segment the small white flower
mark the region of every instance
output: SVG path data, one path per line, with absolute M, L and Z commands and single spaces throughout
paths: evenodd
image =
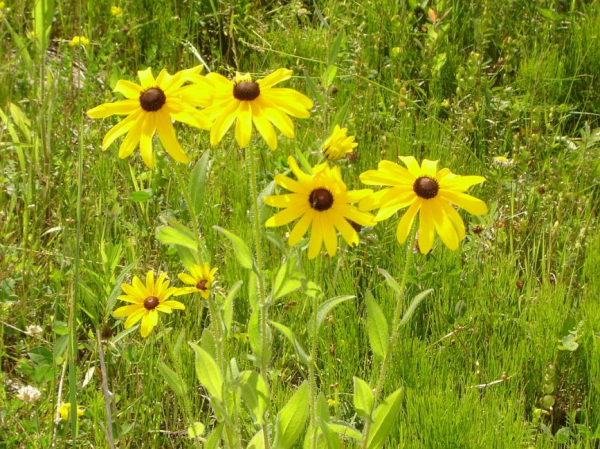
M 28 327 L 27 325 L 26 331 L 28 334 L 34 336 L 39 335 L 43 333 L 43 328 L 37 325 L 29 325 Z
M 26 403 L 37 401 L 41 398 L 41 392 L 37 388 L 27 385 L 29 386 L 24 386 L 19 389 L 17 393 L 17 397 L 22 401 Z

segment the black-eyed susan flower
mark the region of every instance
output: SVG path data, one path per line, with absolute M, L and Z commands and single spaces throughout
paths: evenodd
M 334 129 L 330 137 L 322 144 L 322 153 L 330 160 L 339 160 L 347 154 L 352 152 L 353 149 L 359 145 L 355 141 L 355 136 L 347 136 L 348 128 L 342 128 L 338 125 L 335 125 Z
M 178 278 L 183 282 L 192 287 L 184 287 L 180 289 L 188 293 L 200 293 L 203 298 L 205 299 L 209 298 L 210 290 L 215 280 L 215 274 L 219 268 L 211 268 L 209 263 L 204 263 L 202 266 L 198 265 L 193 265 L 190 269 L 190 274 L 184 273 L 178 274 Z
M 379 191 L 361 201 L 359 205 L 359 209 L 368 211 L 379 208 L 375 221 L 381 221 L 387 219 L 400 209 L 408 207 L 397 228 L 397 239 L 401 244 L 406 241 L 416 214 L 419 213 L 418 245 L 421 253 L 426 254 L 432 249 L 435 232 L 439 235 L 443 243 L 451 249 L 455 251 L 466 234 L 463 220 L 452 205 L 460 207 L 474 215 L 483 215 L 489 210 L 483 201 L 464 193 L 469 187 L 484 182 L 486 178 L 479 176 L 459 176 L 451 173 L 448 168 L 437 171 L 437 162 L 424 159 L 420 167 L 415 157 L 400 157 L 407 169 L 389 161 L 380 161 L 378 169 L 361 173 L 360 178 L 363 183 L 369 185 L 379 185 L 391 187 Z
M 132 285 L 122 284 L 121 288 L 127 294 L 118 296 L 118 299 L 134 304 L 116 309 L 113 314 L 116 318 L 128 317 L 125 323 L 125 329 L 129 328 L 141 320 L 141 334 L 144 338 L 149 335 L 153 327 L 158 324 L 158 312 L 171 314 L 173 309 L 180 310 L 184 310 L 185 306 L 180 302 L 173 300 L 168 300 L 169 297 L 182 295 L 188 293 L 181 289 L 173 287 L 169 287 L 170 281 L 166 279 L 167 273 L 162 273 L 156 280 L 153 271 L 149 271 L 146 276 L 145 280 L 145 284 L 135 275 L 133 279 Z
M 375 224 L 373 217 L 370 213 L 359 211 L 357 207 L 351 204 L 359 201 L 372 193 L 370 189 L 348 191 L 342 179 L 340 168 L 336 166 L 331 169 L 326 162 L 313 168 L 313 176 L 301 171 L 293 157 L 289 157 L 288 162 L 291 169 L 298 181 L 281 174 L 275 177 L 275 183 L 293 193 L 265 197 L 264 202 L 271 206 L 285 209 L 267 220 L 266 227 L 282 226 L 299 219 L 289 235 L 289 246 L 296 245 L 311 227 L 311 234 L 308 255 L 309 259 L 315 258 L 319 254 L 323 241 L 330 257 L 336 254 L 338 240 L 336 230 L 340 232 L 347 243 L 352 246 L 358 244 L 358 235 L 350 221 L 363 226 L 371 226 Z
M 66 421 L 69 419 L 70 412 L 71 408 L 71 403 L 68 402 L 61 405 L 58 410 L 61 420 Z M 85 409 L 82 407 L 77 407 L 77 416 L 78 418 L 82 416 L 85 412 Z
M 304 95 L 292 89 L 286 88 L 273 88 L 274 85 L 291 77 L 293 72 L 283 68 L 275 71 L 261 80 L 253 81 L 250 74 L 236 74 L 235 83 L 214 72 L 209 73 L 206 77 L 214 83 L 214 94 L 213 103 L 206 111 L 214 122 L 211 132 L 211 144 L 215 145 L 219 143 L 233 123 L 236 122 L 235 135 L 238 145 L 243 148 L 247 146 L 251 140 L 253 124 L 272 150 L 277 149 L 277 138 L 273 125 L 279 129 L 286 137 L 294 138 L 294 125 L 289 116 L 300 118 L 309 118 L 309 111 L 313 106 L 312 101 Z
M 189 81 L 194 81 L 202 69 L 202 65 L 191 69 L 180 71 L 171 77 L 164 68 L 155 79 L 150 68 L 138 72 L 140 85 L 124 80 L 119 80 L 116 85 L 114 91 L 123 94 L 127 99 L 111 103 L 105 103 L 86 112 L 91 118 L 103 118 L 113 115 L 127 115 L 127 117 L 112 128 L 103 139 L 102 149 L 106 150 L 116 139 L 127 133 L 119 149 L 119 158 L 127 158 L 139 144 L 142 158 L 147 167 L 152 168 L 154 160 L 152 146 L 152 140 L 156 130 L 164 148 L 175 160 L 187 164 L 190 160 L 181 147 L 176 137 L 172 119 L 202 129 L 209 129 L 211 125 L 210 119 L 202 111 L 195 109 L 183 93 L 189 92 L 188 86 L 182 85 Z M 208 89 L 202 91 L 196 88 L 195 95 L 210 97 L 211 93 Z M 196 98 L 194 102 L 198 103 L 200 99 Z

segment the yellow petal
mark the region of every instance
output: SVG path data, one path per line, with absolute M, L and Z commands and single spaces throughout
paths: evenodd
M 159 137 L 161 142 L 169 155 L 179 162 L 184 163 L 190 162 L 189 158 L 178 143 L 172 123 L 169 114 L 165 111 L 158 111 L 156 121 Z
M 300 206 L 287 208 L 271 217 L 265 224 L 268 227 L 278 226 L 282 226 L 287 224 L 297 219 L 305 213 L 307 212 L 310 207 L 308 201 L 305 207 Z
M 352 205 L 346 204 L 338 204 L 334 203 L 332 210 L 340 214 L 346 218 L 362 226 L 374 226 L 376 223 L 372 214 L 368 212 L 359 211 L 357 207 Z
M 420 252 L 423 254 L 427 254 L 432 249 L 435 234 L 435 230 L 431 208 L 431 201 L 424 200 L 421 206 L 419 217 L 420 224 L 419 231 L 418 241 Z
M 331 257 L 335 256 L 337 249 L 337 235 L 334 227 L 329 217 L 328 211 L 320 213 L 323 233 L 323 239 L 328 253 Z
M 253 113 L 252 117 L 254 125 L 267 144 L 271 150 L 275 150 L 277 147 L 277 137 L 273 126 L 271 123 L 262 112 L 262 108 L 258 103 L 254 102 L 253 105 Z
M 294 246 L 303 238 L 311 224 L 314 216 L 316 213 L 312 208 L 306 212 L 296 224 L 290 233 L 289 237 L 288 242 L 290 246 Z
M 140 80 L 142 88 L 144 89 L 148 89 L 156 86 L 156 83 L 154 77 L 153 77 L 151 68 L 147 68 L 147 69 L 142 71 L 138 71 L 138 76 Z
M 151 296 L 156 296 L 155 287 L 155 280 L 154 273 L 151 269 L 150 271 L 148 271 L 145 279 L 146 281 L 145 286 L 146 284 L 146 289 L 149 291 Z
M 308 258 L 312 259 L 316 258 L 320 251 L 322 245 L 323 235 L 322 214 L 315 212 L 313 219 L 312 228 L 308 252 Z
M 445 190 L 451 190 L 457 192 L 464 192 L 471 186 L 485 182 L 486 178 L 479 176 L 456 176 L 456 177 L 446 180 L 440 183 L 440 189 Z
M 257 81 L 261 89 L 267 89 L 276 84 L 283 81 L 291 78 L 293 71 L 285 68 L 280 68 L 259 81 Z
M 378 168 L 381 172 L 389 174 L 396 178 L 399 183 L 406 184 L 412 186 L 416 178 L 406 169 L 390 161 L 384 160 L 379 162 Z
M 310 118 L 310 113 L 309 111 L 312 107 L 312 102 L 305 96 L 291 89 L 270 89 L 260 95 L 261 102 L 264 106 L 279 110 L 283 113 L 299 118 Z M 291 92 L 289 93 L 282 93 L 278 91 L 285 91 L 283 90 Z M 296 94 L 296 95 L 290 93 L 292 92 Z M 311 105 L 307 107 L 304 105 Z
M 123 100 L 112 103 L 108 103 L 102 104 L 88 111 L 87 110 L 87 115 L 92 118 L 96 119 L 100 118 L 104 118 L 113 115 L 125 115 L 130 114 L 140 108 L 140 103 L 136 100 Z
M 409 172 L 416 178 L 420 177 L 421 175 L 421 169 L 418 163 L 414 157 L 413 156 L 410 156 L 406 157 L 399 157 L 399 158 L 406 166 Z
M 334 225 L 341 234 L 345 241 L 351 246 L 355 246 L 358 244 L 359 240 L 357 232 L 355 230 L 346 219 L 341 216 L 337 214 L 331 214 L 330 217 Z
M 422 174 L 428 176 L 432 178 L 435 178 L 437 170 L 437 165 L 438 161 L 433 161 L 426 159 L 425 158 L 422 162 L 421 167 Z
M 419 210 L 422 204 L 423 200 L 419 198 L 411 205 L 402 217 L 399 222 L 396 235 L 398 242 L 402 244 L 405 242 L 412 227 L 413 222 L 415 216 Z
M 170 314 L 172 313 L 172 309 L 170 307 L 166 306 L 163 304 L 159 304 L 156 308 L 155 310 L 165 313 Z
M 137 299 L 143 301 L 148 296 L 145 292 L 145 288 L 144 286 L 144 291 L 141 291 L 133 286 L 128 284 L 122 284 L 121 287 L 124 292 L 129 296 Z
M 458 239 L 459 242 L 463 240 L 465 236 L 465 226 L 463 221 L 461 217 L 455 209 L 448 203 L 440 199 L 440 203 L 443 209 L 448 216 L 452 222 L 456 230 Z
M 227 91 L 230 96 L 233 97 L 233 91 L 234 83 L 225 77 L 215 72 L 210 73 L 205 76 L 210 82 L 214 83 L 216 88 L 222 90 Z
M 150 333 L 153 327 L 150 320 L 149 314 L 148 313 L 143 316 L 141 324 L 141 334 L 143 338 L 146 338 Z
M 271 105 L 261 100 L 261 97 L 260 97 L 253 101 L 256 102 L 260 105 L 262 114 L 263 115 L 288 138 L 294 138 L 294 126 L 292 120 L 284 113 L 277 109 Z
M 275 176 L 274 181 L 280 186 L 292 192 L 305 194 L 307 197 L 308 202 L 308 196 L 310 192 L 308 187 L 303 185 L 297 181 L 290 178 L 284 175 L 279 174 Z
M 386 219 L 390 217 L 397 211 L 402 208 L 406 207 L 412 204 L 416 197 L 415 193 L 411 191 L 407 192 L 402 192 L 395 198 L 382 205 L 375 218 L 376 221 L 381 221 Z
M 303 184 L 310 184 L 314 177 L 310 175 L 301 170 L 298 165 L 295 158 L 293 156 L 289 156 L 287 161 L 290 168 L 296 177 L 299 182 Z
M 199 77 L 202 81 L 192 85 L 184 86 L 171 94 L 177 96 L 187 103 L 193 106 L 203 107 L 209 107 L 213 102 L 213 95 L 214 85 L 204 77 Z
M 129 131 L 127 135 L 123 141 L 119 149 L 119 157 L 123 159 L 129 156 L 134 151 L 138 144 L 140 140 L 141 135 L 141 131 L 144 120 L 146 114 L 141 114 L 137 119 L 134 124 Z
M 474 215 L 481 215 L 487 213 L 488 211 L 487 205 L 482 201 L 472 196 L 462 193 L 452 192 L 444 190 L 440 190 L 439 197 L 444 199 L 464 209 L 470 213 Z
M 144 316 L 147 311 L 144 307 L 140 307 L 140 309 L 134 312 L 130 315 L 129 316 L 124 325 L 125 329 L 128 329 L 137 323 Z
M 154 309 L 149 311 L 148 316 L 150 324 L 153 327 L 157 325 L 158 323 L 158 312 Z
M 453 223 L 446 213 L 443 208 L 444 200 L 435 198 L 427 201 L 430 205 L 430 210 L 432 214 L 434 223 L 435 229 L 440 238 L 445 245 L 452 250 L 458 249 L 459 242 L 456 230 Z
M 186 273 L 181 273 L 177 275 L 179 279 L 186 284 L 195 286 L 197 283 L 196 279 L 193 278 L 193 277 Z
M 172 309 L 179 310 L 185 310 L 185 305 L 182 303 L 178 301 L 172 300 L 168 301 L 163 301 L 161 304 Z
M 155 121 L 156 113 L 146 113 L 141 132 L 140 141 L 140 152 L 143 160 L 145 164 L 149 169 L 153 168 L 153 156 L 152 141 L 156 128 L 156 119 Z
M 120 122 L 109 130 L 105 136 L 103 140 L 102 149 L 106 150 L 117 138 L 126 133 L 135 125 L 136 121 L 141 115 L 143 110 L 140 107 L 140 109 L 127 117 Z
M 142 91 L 143 90 L 141 86 L 130 81 L 124 80 L 119 80 L 113 90 L 115 92 L 123 94 L 127 98 L 132 99 L 136 99 L 139 106 L 139 98 Z
M 237 117 L 235 133 L 236 140 L 240 148 L 246 148 L 250 142 L 252 134 L 252 117 L 251 102 L 241 101 L 237 113 Z
M 368 185 L 396 186 L 407 185 L 404 179 L 386 172 L 379 170 L 371 170 L 361 173 L 359 178 L 362 183 Z M 408 184 L 409 185 L 412 186 L 412 184 Z
M 218 144 L 222 139 L 229 129 L 235 120 L 237 116 L 237 112 L 240 102 L 239 100 L 233 100 L 227 106 L 220 114 L 216 119 L 211 129 L 211 134 L 210 139 L 213 146 Z
M 306 195 L 295 193 L 291 193 L 293 194 L 288 194 L 272 196 L 264 197 L 264 202 L 268 205 L 273 207 L 284 208 L 293 206 L 298 205 L 304 201 L 308 202 Z
M 141 304 L 136 304 L 134 305 L 118 307 L 113 313 L 113 317 L 119 318 L 131 315 L 131 314 L 140 309 L 142 309 L 145 307 Z
M 200 111 L 187 104 L 183 101 L 176 98 L 169 98 L 164 108 L 169 114 L 172 119 L 198 128 L 207 130 L 211 128 L 212 124 L 209 114 L 204 111 Z

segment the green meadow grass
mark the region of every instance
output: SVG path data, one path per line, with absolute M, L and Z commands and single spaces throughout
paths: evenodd
M 282 66 L 294 70 L 294 78 L 284 84 L 314 97 L 305 79 L 311 76 L 321 96 L 308 120 L 295 120 L 296 139 L 280 138 L 274 153 L 254 134 L 260 152 L 259 191 L 286 169 L 286 157 L 302 150 L 314 163 L 339 111 L 347 107 L 344 123 L 358 140 L 357 159 L 344 162 L 343 177 L 350 188 L 360 188 L 359 173 L 403 155 L 434 159 L 457 174 L 486 176 L 487 182 L 470 190 L 489 205 L 490 213 L 477 218 L 463 213 L 469 231 L 459 250 L 452 253 L 437 239 L 432 254 L 413 256 L 406 297 L 433 288 L 402 333 L 385 381 L 384 394 L 404 385 L 406 395 L 385 447 L 394 448 L 597 448 L 600 440 L 600 236 L 598 228 L 600 125 L 600 3 L 585 0 L 439 1 L 419 6 L 413 1 L 205 1 L 56 2 L 43 20 L 52 25 L 46 50 L 36 48 L 33 2 L 6 1 L 0 17 L 0 447 L 108 447 L 97 334 L 101 334 L 109 390 L 115 393 L 114 432 L 117 447 L 191 447 L 185 407 L 210 429 L 216 421 L 195 375 L 193 353 L 186 341 L 198 341 L 209 322 L 207 309 L 191 296 L 183 297 L 187 311 L 161 316 L 160 324 L 146 340 L 136 331 L 123 336 L 123 323 L 110 315 L 117 305 L 106 302 L 123 276 L 144 275 L 149 270 L 168 271 L 172 279 L 184 269 L 175 250 L 155 239 L 156 228 L 168 217 L 191 223 L 174 169 L 187 179 L 191 167 L 176 166 L 155 140 L 156 167 L 148 171 L 137 151 L 128 160 L 117 159 L 117 143 L 104 153 L 100 149 L 102 137 L 117 119 L 90 120 L 84 112 L 116 97 L 111 91 L 118 79 L 134 80 L 137 69 L 175 71 L 201 64 L 230 77 L 237 70 L 260 75 Z M 391 321 L 396 299 L 378 268 L 401 278 L 406 249 L 395 240 L 398 216 L 362 231 L 360 245 L 318 262 L 302 259 L 307 275 L 324 288 L 325 296 L 356 295 L 331 313 L 318 337 L 318 387 L 329 399 L 331 415 L 363 428 L 352 406 L 353 375 L 374 385 L 379 369 L 369 345 L 365 296 L 370 290 Z M 199 223 L 203 241 L 218 268 L 219 290 L 225 295 L 239 279 L 245 282 L 235 302 L 233 335 L 227 342 L 227 353 L 244 370 L 252 367 L 247 327 L 249 318 L 248 273 L 238 265 L 230 242 L 212 228 L 217 224 L 252 242 L 251 200 L 245 157 L 229 132 L 221 145 L 211 148 L 208 132 L 176 124 L 177 136 L 194 163 L 210 148 L 212 164 Z M 274 415 L 309 374 L 287 341 L 274 333 L 270 377 Z M 272 319 L 290 326 L 307 348 L 312 303 L 299 292 L 271 307 Z M 171 390 L 157 368 L 161 361 L 173 366 L 169 353 L 172 344 L 180 359 L 176 366 L 189 392 L 186 406 Z M 77 403 L 86 408 L 74 442 L 69 424 L 56 421 L 57 407 L 76 389 Z M 69 312 L 75 304 L 76 371 L 68 369 Z M 40 401 L 26 404 L 15 397 L 21 385 L 33 385 L 43 392 Z M 267 241 L 264 267 L 274 273 L 284 254 Z M 325 75 L 337 36 L 344 33 L 330 86 Z M 86 48 L 66 45 L 76 34 L 88 37 L 92 44 Z M 241 416 L 245 443 L 256 432 L 247 416 Z M 149 188 L 151 197 L 133 201 L 132 193 Z M 495 155 L 513 159 L 507 168 L 494 163 Z M 30 324 L 43 327 L 38 337 L 25 333 Z M 122 17 L 112 17 L 110 7 L 117 4 L 124 9 Z M 286 227 L 269 230 L 285 239 Z M 264 220 L 276 210 L 265 207 Z

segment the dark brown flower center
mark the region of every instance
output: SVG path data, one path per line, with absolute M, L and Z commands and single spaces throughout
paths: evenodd
M 251 101 L 256 99 L 260 94 L 260 87 L 258 83 L 250 81 L 244 81 L 236 84 L 233 89 L 233 94 L 236 99 L 244 101 Z
M 140 94 L 140 104 L 143 109 L 148 112 L 154 112 L 160 110 L 166 102 L 166 95 L 161 89 L 156 87 L 157 88 L 151 88 L 144 91 Z
M 207 285 L 206 287 L 207 281 L 208 280 L 201 280 L 197 283 L 196 288 L 199 290 L 203 290 L 203 291 L 207 290 Z
M 419 196 L 426 199 L 431 199 L 437 196 L 439 190 L 439 186 L 436 180 L 432 178 L 424 176 L 419 178 L 414 182 L 413 187 L 414 192 Z
M 152 296 L 148 296 L 144 301 L 144 307 L 148 310 L 152 310 L 156 308 L 159 304 L 160 301 L 158 297 Z
M 314 209 L 319 211 L 323 211 L 327 210 L 332 207 L 334 200 L 332 193 L 328 190 L 324 188 L 317 188 L 311 192 L 309 196 L 309 200 L 310 206 Z

